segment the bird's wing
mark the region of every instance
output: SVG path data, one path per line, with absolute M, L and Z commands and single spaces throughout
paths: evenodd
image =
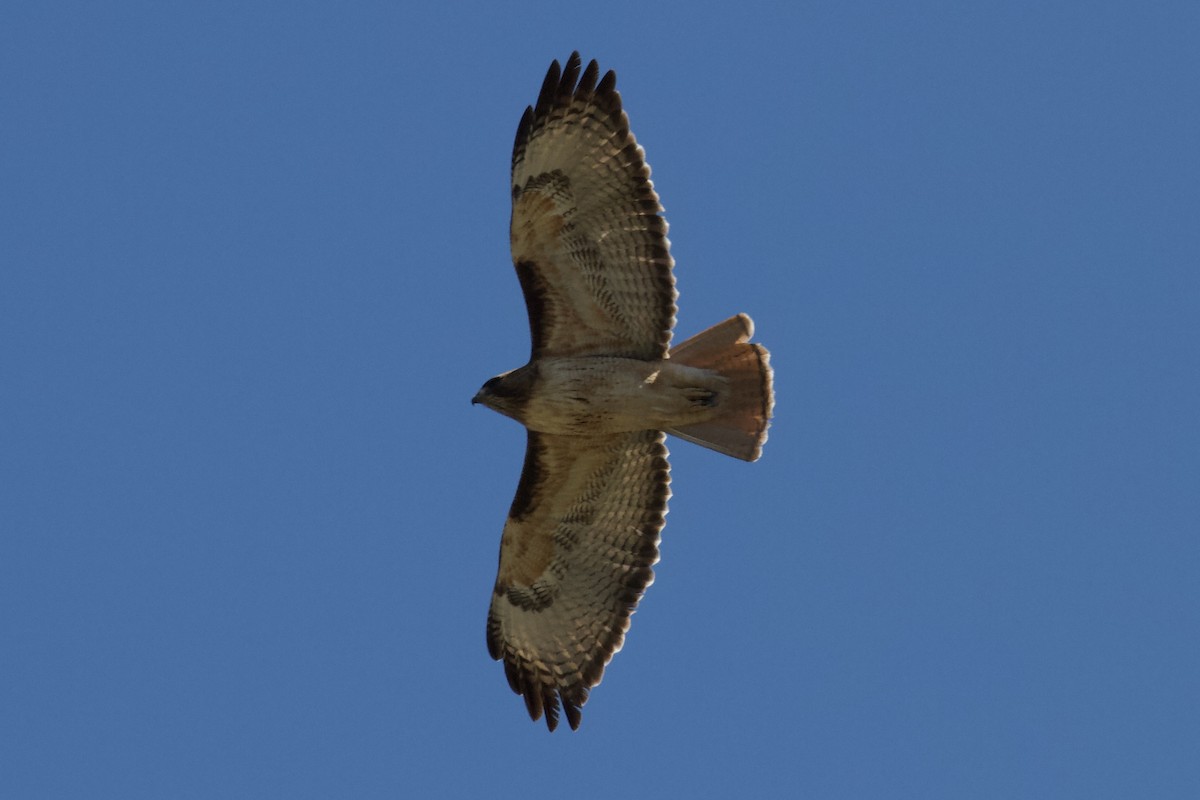
M 631 132 L 611 70 L 598 81 L 599 68 L 593 60 L 582 73 L 579 53 L 573 53 L 563 70 L 555 60 L 547 74 L 536 105 L 527 109 L 520 123 L 513 149 L 511 243 L 513 261 L 524 293 L 530 321 L 533 357 L 604 354 L 648 359 L 665 357 L 675 319 L 675 291 L 667 229 L 642 151 Z
M 510 687 L 523 697 L 534 721 L 544 714 L 551 731 L 557 726 L 560 701 L 571 727 L 577 729 L 589 689 L 600 682 L 605 666 L 622 645 L 632 612 L 652 578 L 669 495 L 669 467 L 663 433 L 648 431 L 593 437 L 561 436 L 530 432 L 521 480 L 502 535 L 498 573 L 487 624 L 487 643 L 492 658 L 504 661 Z

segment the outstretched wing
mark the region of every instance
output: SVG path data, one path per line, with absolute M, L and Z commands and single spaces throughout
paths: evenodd
M 514 692 L 523 695 L 532 720 L 544 715 L 551 731 L 558 725 L 560 700 L 571 728 L 577 729 L 590 688 L 599 683 L 606 665 L 622 645 L 632 612 L 653 577 L 652 565 L 658 561 L 658 545 L 669 496 L 669 467 L 663 433 L 651 431 L 593 437 L 559 436 L 530 432 L 522 477 L 502 537 L 498 574 L 488 618 L 487 639 L 491 657 L 504 660 L 507 678 Z
M 665 357 L 675 317 L 675 292 L 666 223 L 641 149 L 631 132 L 611 70 L 600 81 L 598 64 L 592 60 L 582 73 L 578 52 L 572 54 L 563 71 L 556 60 L 547 74 L 536 105 L 527 109 L 518 128 L 513 151 L 511 243 L 513 261 L 524 293 L 530 320 L 533 357 L 604 354 L 648 359 Z

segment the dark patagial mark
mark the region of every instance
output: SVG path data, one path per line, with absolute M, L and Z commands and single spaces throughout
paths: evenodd
M 519 261 L 514 265 L 521 286 L 528 312 L 532 346 L 532 356 L 537 357 L 542 351 L 545 345 L 543 333 L 549 307 L 549 294 L 545 284 L 539 275 L 537 265 L 530 261 Z
M 533 510 L 535 496 L 544 479 L 541 466 L 541 448 L 538 434 L 532 431 L 527 431 L 527 445 L 524 463 L 518 487 L 509 512 L 509 518 L 519 521 L 528 516 Z

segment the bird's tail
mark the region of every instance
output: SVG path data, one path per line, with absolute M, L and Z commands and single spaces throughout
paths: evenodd
M 730 381 L 730 392 L 720 402 L 724 407 L 723 412 L 712 420 L 666 430 L 671 434 L 722 453 L 748 461 L 758 460 L 765 441 L 774 403 L 773 372 L 769 363 L 769 353 L 763 345 L 749 342 L 753 334 L 753 322 L 747 314 L 738 314 L 694 336 L 671 349 L 669 358 L 684 365 L 715 371 Z

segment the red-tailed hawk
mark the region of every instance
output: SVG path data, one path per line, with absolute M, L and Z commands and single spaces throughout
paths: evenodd
M 640 147 L 631 132 L 611 70 L 601 78 L 595 60 L 582 71 L 579 53 L 573 53 L 562 70 L 556 60 L 550 67 L 535 106 L 527 109 L 518 127 L 512 158 L 511 254 L 527 304 L 533 350 L 528 364 L 487 381 L 473 400 L 517 420 L 528 429 L 523 472 L 502 535 L 498 573 L 486 628 L 490 656 L 503 661 L 510 687 L 523 697 L 532 720 L 544 716 L 551 731 L 558 725 L 560 703 L 573 730 L 580 725 L 581 709 L 614 653 L 621 648 L 634 608 L 652 579 L 670 491 L 665 432 L 749 462 L 759 458 L 773 407 L 772 373 L 765 347 L 748 342 L 754 330 L 750 318 L 741 313 L 670 349 L 676 298 L 666 223 Z

